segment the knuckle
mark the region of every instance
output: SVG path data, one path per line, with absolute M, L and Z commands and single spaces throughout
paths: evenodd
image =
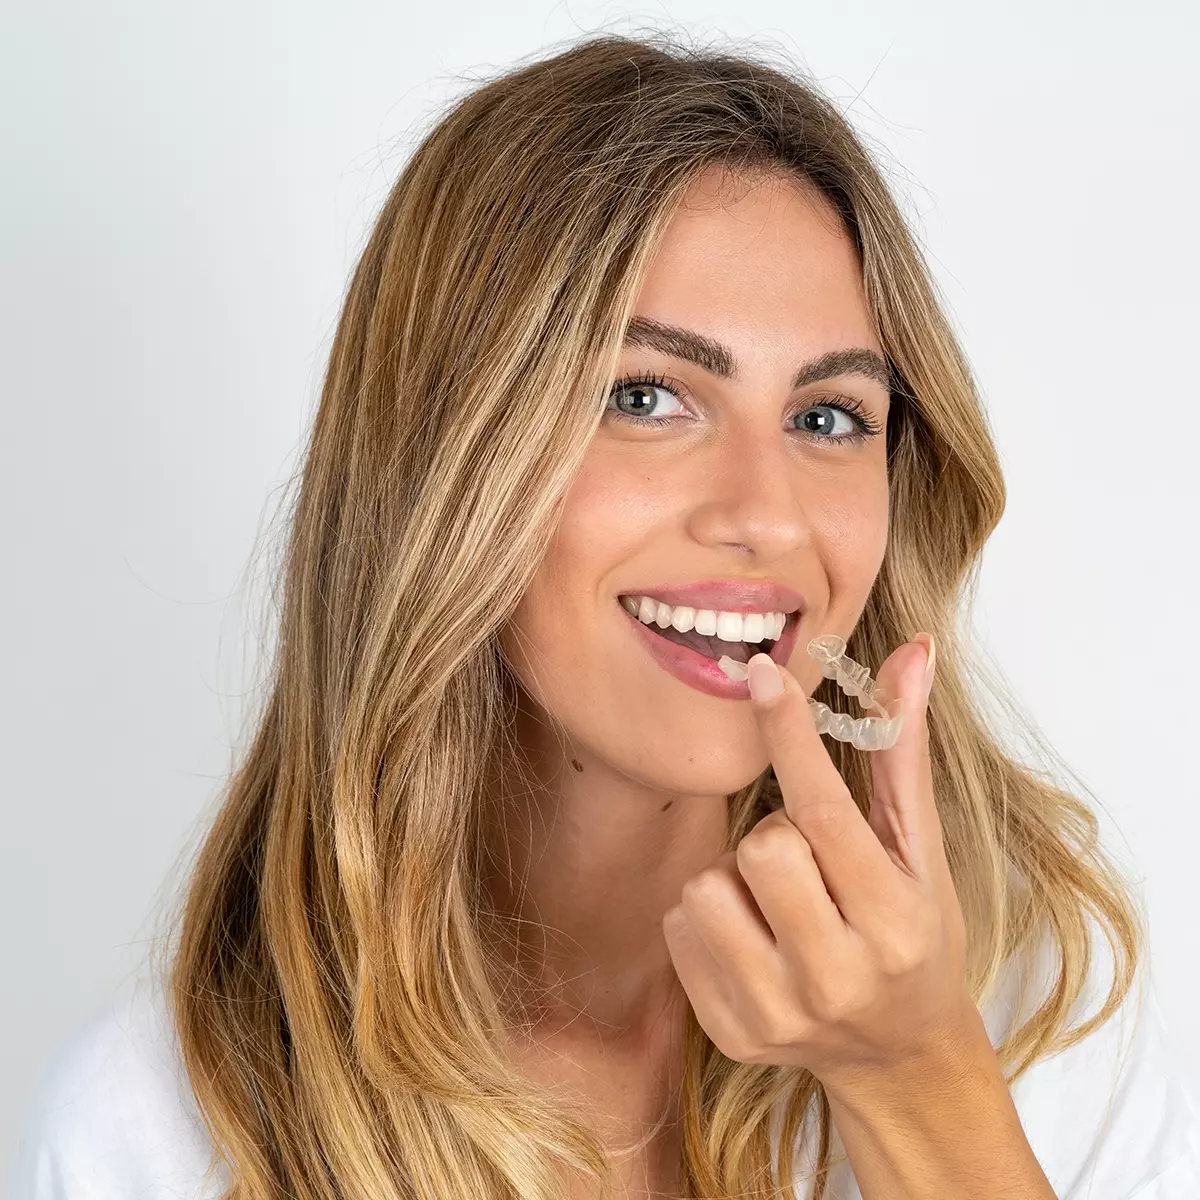
M 687 919 L 682 904 L 678 904 L 673 906 L 664 913 L 663 920 L 664 927 L 668 929 L 679 929 L 682 925 L 686 924 Z
M 706 868 L 686 881 L 681 887 L 681 904 L 685 909 L 708 903 L 718 895 L 723 886 L 720 872 L 710 868 Z
M 746 1063 L 753 1062 L 760 1052 L 758 1047 L 754 1046 L 749 1038 L 744 1035 L 724 1032 L 719 1042 L 713 1042 L 725 1057 L 734 1061 Z
M 911 910 L 904 930 L 884 940 L 879 948 L 877 960 L 882 971 L 889 975 L 901 975 L 914 971 L 934 955 L 943 941 L 943 929 L 940 915 L 932 905 L 919 904 Z
M 826 802 L 818 802 L 806 807 L 803 813 L 803 832 L 826 844 L 836 844 L 845 834 L 847 827 L 846 815 L 841 806 Z
M 794 828 L 790 831 L 777 821 L 767 825 L 764 821 L 756 826 L 739 844 L 737 850 L 738 861 L 759 863 L 777 861 L 787 853 L 794 842 Z
M 827 981 L 815 989 L 810 999 L 811 1009 L 818 1020 L 826 1024 L 836 1024 L 846 1021 L 857 1011 L 858 1005 L 857 989 L 849 984 L 837 981 Z
M 768 1047 L 793 1047 L 804 1040 L 806 1032 L 803 1021 L 798 1014 L 789 1009 L 781 1010 L 773 1009 L 761 1013 L 758 1023 L 761 1041 Z
M 914 938 L 898 937 L 885 942 L 879 951 L 878 964 L 881 971 L 887 976 L 899 976 L 907 974 L 918 966 L 924 959 L 923 950 Z

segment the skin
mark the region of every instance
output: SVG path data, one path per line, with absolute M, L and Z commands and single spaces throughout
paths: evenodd
M 660 390 L 657 413 L 679 414 L 683 405 L 697 409 L 697 420 L 664 429 L 635 428 L 606 415 L 569 494 L 557 535 L 500 641 L 529 700 L 519 735 L 543 790 L 533 809 L 533 846 L 510 866 L 517 878 L 527 870 L 527 909 L 562 930 L 570 942 L 548 958 L 545 978 L 563 982 L 563 1019 L 580 1012 L 603 1028 L 605 1038 L 641 1046 L 664 1001 L 679 991 L 660 925 L 686 879 L 716 858 L 723 843 L 727 794 L 751 781 L 769 761 L 748 705 L 701 694 L 667 674 L 632 639 L 617 595 L 640 585 L 717 578 L 771 579 L 798 588 L 808 603 L 792 665 L 810 693 L 821 675 L 802 647 L 817 632 L 849 633 L 861 613 L 884 556 L 889 515 L 884 435 L 849 446 L 820 445 L 788 427 L 790 417 L 841 393 L 857 397 L 882 427 L 890 400 L 883 385 L 856 375 L 789 391 L 797 366 L 830 350 L 865 346 L 882 354 L 864 294 L 855 250 L 826 201 L 787 182 L 735 183 L 713 171 L 702 177 L 685 198 L 645 278 L 633 313 L 710 335 L 731 347 L 741 368 L 738 381 L 722 380 L 691 363 L 645 348 L 625 349 L 619 371 L 667 375 L 687 388 L 679 400 Z M 525 813 L 508 823 L 511 838 L 526 826 Z
M 1042 1198 L 1052 1195 L 1025 1140 L 978 1012 L 963 990 L 961 914 L 945 862 L 930 778 L 924 719 L 926 649 L 908 642 L 880 668 L 877 678 L 912 705 L 912 716 L 895 748 L 872 755 L 879 803 L 864 820 L 824 749 L 805 704 L 822 675 L 803 647 L 818 633 L 850 634 L 861 614 L 884 557 L 888 523 L 885 384 L 853 373 L 790 389 L 798 367 L 832 350 L 865 349 L 884 355 L 864 294 L 856 249 L 827 201 L 809 187 L 775 175 L 733 180 L 714 169 L 695 182 L 670 225 L 634 305 L 634 315 L 700 332 L 729 346 L 739 366 L 734 380 L 658 351 L 625 347 L 620 374 L 667 376 L 652 414 L 673 419 L 664 429 L 604 417 L 569 495 L 556 537 L 501 639 L 523 691 L 516 732 L 525 759 L 523 785 L 505 793 L 506 860 L 493 860 L 485 880 L 500 910 L 550 928 L 546 942 L 523 932 L 521 968 L 554 996 L 529 1006 L 531 1037 L 519 1050 L 529 1072 L 577 1085 L 629 1140 L 662 1118 L 667 1127 L 621 1179 L 630 1194 L 677 1194 L 679 1033 L 688 1004 L 719 1049 L 737 1060 L 808 1066 L 824 1082 L 865 1200 L 945 1194 Z M 776 581 L 799 590 L 807 604 L 781 696 L 736 702 L 700 693 L 661 669 L 640 644 L 616 598 L 643 588 L 717 578 Z M 760 822 L 733 852 L 722 854 L 728 796 L 771 763 L 781 778 L 787 807 Z M 881 432 L 858 441 L 835 440 L 856 426 L 835 412 L 827 433 L 793 425 L 795 415 L 849 397 Z M 940 1132 L 974 1128 L 974 1143 Z
M 864 295 L 857 252 L 828 202 L 814 190 L 777 177 L 733 179 L 714 169 L 699 178 L 686 195 L 643 282 L 633 313 L 705 334 L 730 346 L 739 367 L 737 380 L 720 379 L 695 364 L 644 348 L 625 348 L 620 374 L 663 374 L 681 386 L 656 392 L 658 413 L 695 417 L 664 429 L 639 428 L 606 415 L 566 501 L 558 533 L 501 640 L 525 692 L 517 731 L 535 785 L 506 821 L 510 858 L 488 880 L 499 907 L 553 927 L 548 945 L 530 942 L 523 969 L 558 990 L 559 1004 L 536 1011 L 536 1051 L 557 1075 L 574 1072 L 599 1105 L 654 1121 L 674 1111 L 678 1039 L 687 1002 L 663 935 L 663 916 L 679 900 L 684 882 L 713 862 L 723 846 L 728 793 L 750 782 L 769 762 L 750 706 L 702 694 L 665 673 L 631 637 L 616 597 L 636 586 L 719 578 L 774 580 L 799 589 L 807 606 L 793 666 L 810 693 L 821 674 L 801 649 L 815 632 L 849 633 L 861 613 L 886 550 L 888 498 L 884 434 L 850 445 L 825 444 L 789 426 L 795 416 L 839 396 L 855 397 L 882 430 L 890 399 L 885 386 L 858 375 L 832 379 L 791 391 L 797 367 L 829 351 L 861 347 L 883 353 Z M 851 429 L 850 418 L 834 416 L 834 436 Z M 519 902 L 510 881 L 523 878 L 526 892 Z

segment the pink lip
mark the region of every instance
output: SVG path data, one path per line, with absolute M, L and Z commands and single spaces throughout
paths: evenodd
M 681 681 L 702 692 L 724 699 L 750 699 L 747 682 L 730 679 L 715 661 L 689 647 L 675 643 L 660 635 L 618 603 L 618 608 L 636 628 L 636 634 L 650 654 L 660 666 Z M 780 638 L 771 648 L 770 657 L 779 664 L 786 665 L 798 640 L 801 614 L 790 615 Z M 737 611 L 726 607 L 725 611 Z
M 628 588 L 622 594 L 636 597 L 648 596 L 674 607 L 681 605 L 717 611 L 740 612 L 802 612 L 807 607 L 803 596 L 794 589 L 768 581 L 756 582 L 741 580 L 713 580 L 663 587 Z

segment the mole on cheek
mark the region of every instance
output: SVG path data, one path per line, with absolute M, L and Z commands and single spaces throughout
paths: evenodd
M 669 800 L 662 808 L 659 812 L 665 812 L 670 807 L 673 802 Z
M 583 768 L 582 764 L 577 760 L 573 758 L 571 762 L 572 767 L 578 772 L 582 772 Z

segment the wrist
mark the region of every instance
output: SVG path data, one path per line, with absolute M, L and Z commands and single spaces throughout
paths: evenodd
M 979 1009 L 967 997 L 961 1010 L 952 1020 L 945 1022 L 928 1042 L 904 1059 L 885 1064 L 852 1067 L 821 1079 L 831 1104 L 847 1116 L 873 1120 L 880 1113 L 921 1125 L 927 1120 L 943 1121 L 962 1102 L 963 1096 L 992 1095 L 1012 1104 L 1006 1084 Z

